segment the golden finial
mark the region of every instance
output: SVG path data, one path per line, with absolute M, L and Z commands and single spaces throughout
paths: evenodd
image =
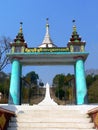
M 75 20 L 72 20 L 73 24 L 74 26 L 75 24 Z
M 22 33 L 22 28 L 23 22 L 20 22 L 20 28 L 19 33 Z
M 49 23 L 48 22 L 49 18 L 46 18 L 46 27 L 49 27 Z
M 72 20 L 73 24 L 73 31 L 76 32 L 76 29 L 75 20 Z

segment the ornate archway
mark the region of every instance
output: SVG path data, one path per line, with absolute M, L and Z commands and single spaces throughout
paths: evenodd
M 87 103 L 87 91 L 85 75 L 84 63 L 89 53 L 85 52 L 85 44 L 87 44 L 83 41 L 81 41 L 81 37 L 78 34 L 76 28 L 76 26 L 73 26 L 73 31 L 70 40 L 67 45 L 67 47 L 58 47 L 54 44 L 53 43 L 50 37 L 49 30 L 49 25 L 47 20 L 46 27 L 46 33 L 43 41 L 41 45 L 35 48 L 29 48 L 27 45 L 27 44 L 24 39 L 22 28 L 22 22 L 21 24 L 19 32 L 14 40 L 13 44 L 12 42 L 11 45 L 11 52 L 6 55 L 9 57 L 12 64 L 12 69 L 10 85 L 10 90 L 9 103 L 12 104 L 20 105 L 21 103 L 21 89 L 20 80 L 22 68 L 23 65 L 46 65 L 73 65 L 74 67 L 76 87 L 76 99 L 77 105 L 79 104 L 83 104 Z

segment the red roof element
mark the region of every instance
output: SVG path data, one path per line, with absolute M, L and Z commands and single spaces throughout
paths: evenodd
M 76 26 L 73 26 L 73 30 L 70 40 L 67 45 L 67 46 L 74 45 L 85 45 L 86 43 L 87 42 L 81 41 L 81 37 L 79 35 L 76 30 Z

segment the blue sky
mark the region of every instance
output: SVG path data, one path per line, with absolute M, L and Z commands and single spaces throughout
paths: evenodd
M 89 56 L 86 61 L 85 65 L 85 69 L 92 69 L 90 68 L 98 69 L 98 63 L 97 59 L 98 51 L 98 0 L 0 0 L 0 36 L 8 36 L 12 39 L 14 39 L 19 29 L 19 24 L 22 20 L 23 24 L 23 30 L 25 39 L 27 42 L 29 47 L 37 47 L 42 41 L 44 37 L 45 33 L 45 28 L 46 20 L 47 16 L 49 18 L 50 30 L 50 34 L 53 41 L 57 46 L 62 47 L 67 46 L 67 44 L 71 35 L 72 31 L 72 20 L 75 19 L 76 21 L 77 31 L 80 35 L 82 38 L 82 40 L 85 40 L 87 44 L 86 45 L 86 51 L 90 53 Z M 74 71 L 73 66 L 52 66 L 54 67 L 46 66 L 41 66 L 43 67 L 38 66 L 34 66 L 32 67 L 23 67 L 23 75 L 24 75 L 30 71 L 36 71 L 39 75 L 41 79 L 42 79 L 45 84 L 47 82 L 51 83 L 52 82 L 52 78 L 57 74 L 62 73 L 66 74 L 69 73 L 74 73 Z M 10 71 L 11 73 L 11 65 L 9 65 L 3 70 L 9 73 Z

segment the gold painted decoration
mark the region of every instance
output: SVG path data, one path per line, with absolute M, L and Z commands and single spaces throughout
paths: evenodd
M 94 121 L 96 126 L 98 127 L 98 112 L 95 116 L 95 117 Z
M 29 52 L 69 52 L 69 48 L 67 47 L 65 48 L 25 48 L 24 52 L 28 53 Z
M 3 113 L 0 117 L 0 125 L 2 129 L 3 129 L 6 123 L 6 119 Z

